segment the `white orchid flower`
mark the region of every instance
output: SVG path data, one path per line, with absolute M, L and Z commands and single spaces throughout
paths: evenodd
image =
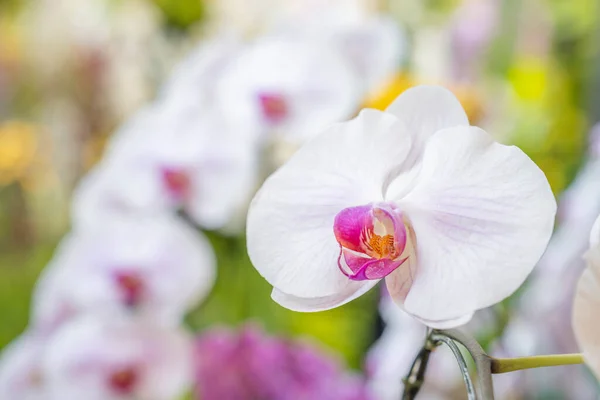
M 600 217 L 598 217 L 592 229 L 590 237 L 590 249 L 586 255 L 587 267 L 580 279 L 575 296 L 573 314 L 573 326 L 576 338 L 580 348 L 583 352 L 586 362 L 590 367 L 598 379 L 600 379 L 600 338 L 597 320 L 598 314 L 600 307 Z
M 216 100 L 218 104 L 231 121 L 235 121 L 238 130 L 246 130 L 256 128 L 265 135 L 273 133 L 283 136 L 289 141 L 300 143 L 329 124 L 351 117 L 359 107 L 362 95 L 358 76 L 334 47 L 322 45 L 315 41 L 296 40 L 283 36 L 270 36 L 262 39 L 247 48 L 222 71 L 216 86 Z
M 120 316 L 134 314 L 163 323 L 178 324 L 186 312 L 208 294 L 215 280 L 215 258 L 209 243 L 203 236 L 174 216 L 166 215 L 156 215 L 144 216 L 134 215 L 108 219 L 97 227 L 71 233 L 62 243 L 36 293 L 34 309 L 34 320 L 40 326 L 54 328 L 62 322 L 82 313 L 105 314 Z M 65 310 L 70 310 L 68 317 L 64 318 Z
M 73 218 L 76 226 L 88 226 L 100 223 L 108 214 L 141 211 L 145 213 L 157 213 L 165 210 L 182 208 L 201 227 L 209 229 L 221 228 L 229 223 L 236 215 L 244 210 L 255 187 L 257 173 L 256 148 L 248 141 L 234 137 L 224 121 L 204 113 L 194 113 L 193 109 L 183 108 L 171 113 L 151 108 L 146 110 L 121 131 L 109 148 L 106 158 L 91 174 L 84 179 L 74 195 L 73 206 Z
M 248 251 L 254 266 L 274 288 L 272 297 L 279 304 L 296 311 L 319 311 L 339 306 L 361 295 L 384 279 L 394 300 L 409 313 L 431 327 L 450 327 L 465 324 L 476 310 L 495 304 L 510 295 L 521 285 L 543 253 L 553 229 L 556 204 L 544 173 L 518 148 L 497 143 L 483 130 L 469 125 L 467 117 L 458 100 L 448 90 L 432 86 L 421 86 L 406 91 L 384 112 L 365 109 L 353 120 L 331 126 L 304 146 L 282 167 L 267 180 L 252 202 L 247 221 Z
M 92 318 L 82 318 L 73 321 L 66 325 L 53 336 L 41 361 L 45 383 L 52 399 L 125 400 L 176 400 L 190 390 L 193 376 L 192 363 L 192 350 L 190 338 L 187 332 L 178 330 L 169 330 L 132 321 L 108 321 Z
M 45 350 L 45 342 L 40 336 L 32 333 L 26 333 L 4 348 L 0 357 L 0 398 L 4 399 L 27 400 L 48 400 L 41 369 L 39 363 L 40 358 Z

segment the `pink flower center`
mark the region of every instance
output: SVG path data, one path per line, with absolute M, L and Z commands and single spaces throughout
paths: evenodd
M 144 282 L 140 274 L 131 271 L 129 272 L 117 272 L 115 275 L 115 282 L 122 296 L 124 303 L 129 307 L 134 307 L 140 304 L 141 301 L 144 294 L 145 288 Z
M 123 395 L 128 395 L 132 394 L 139 379 L 139 374 L 136 368 L 130 366 L 115 370 L 109 377 L 108 382 L 109 387 L 116 393 Z
M 282 122 L 289 114 L 289 109 L 288 104 L 284 96 L 279 94 L 269 93 L 262 93 L 257 96 L 262 109 L 264 118 L 270 123 L 276 124 Z
M 162 179 L 164 184 L 166 188 L 173 197 L 179 200 L 183 200 L 188 196 L 191 189 L 191 180 L 188 173 L 182 169 L 178 168 L 163 168 L 161 172 L 162 172 Z
M 406 222 L 402 214 L 394 204 L 369 205 L 347 208 L 338 213 L 334 222 L 334 234 L 340 246 L 340 254 L 338 262 L 341 271 L 351 279 L 355 280 L 380 279 L 388 275 L 405 262 L 408 257 L 407 244 L 407 233 Z

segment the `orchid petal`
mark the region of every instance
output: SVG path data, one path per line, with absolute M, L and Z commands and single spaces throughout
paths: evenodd
M 556 206 L 555 200 L 544 174 L 520 149 L 496 143 L 487 133 L 476 127 L 458 127 L 440 131 L 429 139 L 422 160 L 422 167 L 417 184 L 405 198 L 397 199 L 397 203 L 407 216 L 415 232 L 418 271 L 404 304 L 406 311 L 423 320 L 438 321 L 458 318 L 503 300 L 521 285 L 541 256 L 545 249 L 553 229 Z
M 412 136 L 413 146 L 411 153 L 414 157 L 422 152 L 427 141 L 439 130 L 459 126 L 469 126 L 467 114 L 454 94 L 441 86 L 433 86 L 424 85 L 413 87 L 405 91 L 385 110 L 394 115 L 404 122 Z
M 434 329 L 449 329 L 454 328 L 458 326 L 462 326 L 468 323 L 474 317 L 474 311 L 465 315 L 450 319 L 444 320 L 431 320 L 419 318 L 413 315 L 413 319 L 414 318 L 422 323 L 427 326 Z
M 344 291 L 334 295 L 328 296 L 308 298 L 299 297 L 287 294 L 275 288 L 272 292 L 271 296 L 273 300 L 282 306 L 293 311 L 302 312 L 314 312 L 323 311 L 338 307 L 347 303 L 361 296 L 375 286 L 380 280 L 365 280 L 363 281 L 352 281 L 346 287 Z
M 393 116 L 373 110 L 365 110 L 349 122 L 332 126 L 304 146 L 282 167 L 267 180 L 252 202 L 248 216 L 248 251 L 255 268 L 277 289 L 292 296 L 307 298 L 318 298 L 353 292 L 356 284 L 341 273 L 337 264 L 340 249 L 333 232 L 335 216 L 344 208 L 382 200 L 382 187 L 390 172 L 402 163 L 410 148 L 410 137 L 399 120 Z

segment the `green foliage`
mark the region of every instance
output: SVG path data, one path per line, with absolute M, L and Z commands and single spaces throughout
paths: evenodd
M 176 28 L 185 29 L 201 20 L 204 15 L 204 5 L 202 0 L 152 0 L 162 11 L 168 24 Z
M 31 297 L 35 282 L 39 273 L 51 257 L 53 250 L 53 245 L 40 245 L 27 252 L 3 253 L 0 257 L 0 316 L 2 320 L 0 327 L 0 348 L 4 348 L 7 344 L 24 331 L 28 323 Z

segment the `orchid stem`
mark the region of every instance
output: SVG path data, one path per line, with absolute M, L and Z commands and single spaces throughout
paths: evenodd
M 404 380 L 405 387 L 402 400 L 411 400 L 416 397 L 425 379 L 425 374 L 430 354 L 435 348 L 442 343 L 450 347 L 457 360 L 467 389 L 468 399 L 485 400 L 494 400 L 492 374 L 497 374 L 527 369 L 556 366 L 580 364 L 585 363 L 582 354 L 570 354 L 546 355 L 512 358 L 495 358 L 488 356 L 480 345 L 473 337 L 458 330 L 438 330 L 428 331 L 426 342 L 414 362 L 408 375 Z M 475 362 L 477 385 L 472 382 L 466 363 L 456 343 L 463 345 Z
M 527 369 L 546 367 L 579 364 L 585 363 L 581 354 L 560 354 L 558 355 L 545 355 L 514 358 L 491 358 L 491 371 L 493 374 L 497 374 Z

